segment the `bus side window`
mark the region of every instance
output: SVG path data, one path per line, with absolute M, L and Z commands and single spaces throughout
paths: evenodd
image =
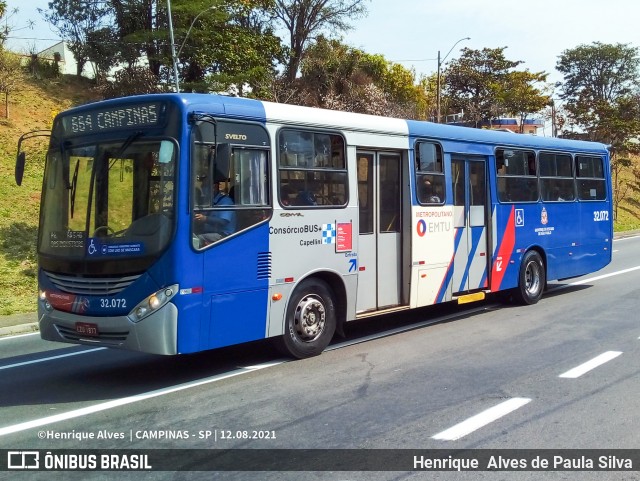
M 536 162 L 536 157 L 534 151 L 511 149 L 496 149 L 496 168 L 498 176 L 498 197 L 501 202 L 533 202 L 537 201 L 539 197 L 539 193 Z
M 344 138 L 340 135 L 308 131 L 282 130 L 278 138 L 279 142 L 278 175 L 280 203 L 283 207 L 299 206 L 304 207 L 327 206 L 345 207 L 347 203 L 347 175 Z
M 606 187 L 604 175 L 603 159 L 599 157 L 576 156 L 576 174 L 578 186 L 578 195 L 580 200 L 606 200 Z
M 444 202 L 445 198 L 445 179 L 443 167 L 443 154 L 441 146 L 432 142 L 418 141 L 415 147 L 415 156 L 416 192 L 417 199 L 420 204 L 440 204 Z

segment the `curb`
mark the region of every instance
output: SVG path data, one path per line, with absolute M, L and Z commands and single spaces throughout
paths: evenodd
M 20 324 L 4 327 L 0 327 L 0 337 L 11 336 L 23 334 L 27 334 L 34 333 L 39 331 L 39 326 L 37 322 L 32 323 Z

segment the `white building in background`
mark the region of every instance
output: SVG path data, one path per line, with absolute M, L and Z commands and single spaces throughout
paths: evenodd
M 66 75 L 76 75 L 77 71 L 77 63 L 74 55 L 68 47 L 67 42 L 61 41 L 52 46 L 37 53 L 37 58 L 51 62 L 55 61 L 56 52 L 60 55 L 60 60 L 59 65 L 61 74 Z M 88 78 L 95 78 L 95 68 L 92 62 L 86 62 L 83 68 L 82 75 Z
M 52 46 L 37 53 L 38 58 L 50 62 L 54 62 L 56 53 L 60 53 L 60 73 L 64 75 L 76 75 L 77 66 L 77 62 L 73 53 L 69 48 L 66 41 L 60 41 Z M 83 67 L 82 76 L 93 79 L 96 75 L 97 69 L 93 62 L 87 61 Z M 138 58 L 137 65 L 141 67 L 145 67 L 149 64 L 145 55 Z M 112 68 L 108 74 L 108 78 L 113 78 L 114 73 L 124 68 L 119 65 Z

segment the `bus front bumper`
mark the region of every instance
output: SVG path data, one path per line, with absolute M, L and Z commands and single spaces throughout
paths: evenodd
M 123 349 L 153 354 L 170 355 L 177 355 L 177 325 L 178 311 L 174 304 L 170 302 L 139 322 L 132 322 L 127 316 L 103 317 L 79 316 L 75 314 L 56 310 L 47 310 L 40 305 L 38 314 L 40 331 L 42 339 L 53 341 Z

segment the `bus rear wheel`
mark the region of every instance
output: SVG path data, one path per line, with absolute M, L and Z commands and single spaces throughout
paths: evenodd
M 535 250 L 531 250 L 526 253 L 522 261 L 519 274 L 519 281 L 518 286 L 514 291 L 514 297 L 519 303 L 529 305 L 537 303 L 542 296 L 546 285 L 546 275 L 544 263 L 539 253 Z
M 282 352 L 295 358 L 301 359 L 318 355 L 327 347 L 332 338 L 336 328 L 335 298 L 333 292 L 326 283 L 318 279 L 310 279 L 302 282 L 294 291 L 287 307 L 284 335 L 278 341 L 278 346 Z

